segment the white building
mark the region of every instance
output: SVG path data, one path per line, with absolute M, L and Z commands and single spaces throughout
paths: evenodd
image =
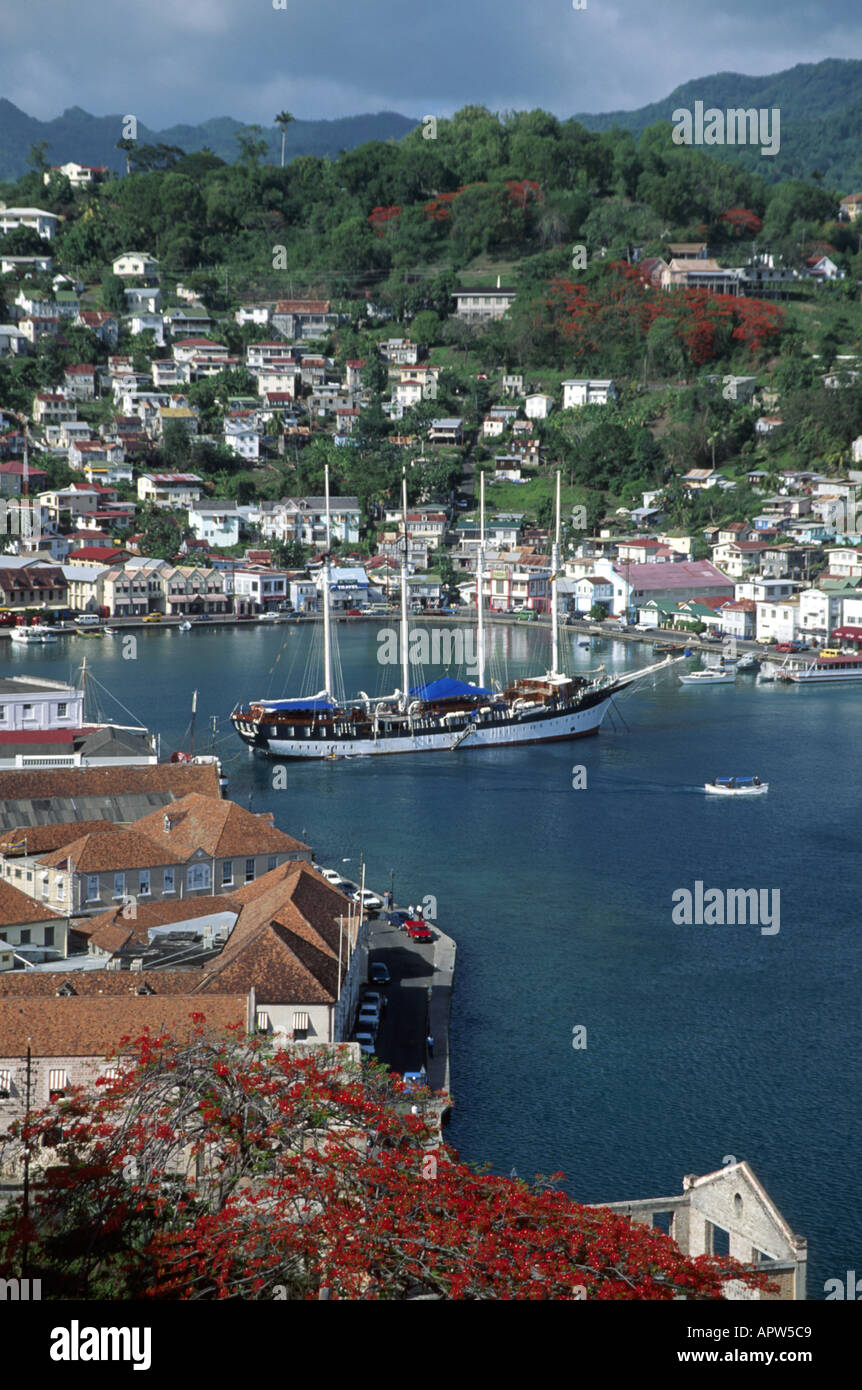
M 546 419 L 553 409 L 554 401 L 552 396 L 542 393 L 530 393 L 525 398 L 525 414 L 530 419 Z
M 227 419 L 224 426 L 224 440 L 226 447 L 241 458 L 249 460 L 257 460 L 260 456 L 260 435 L 254 424 L 244 420 L 235 420 Z
M 814 588 L 801 590 L 799 597 L 799 634 L 816 637 L 822 641 L 828 640 L 833 630 L 842 624 L 842 611 L 843 595 Z
M 35 731 L 57 729 L 81 729 L 84 719 L 83 692 L 66 684 L 42 678 L 3 676 L 0 680 L 0 734 L 16 731 Z
M 577 378 L 563 381 L 563 410 L 593 404 L 603 405 L 618 399 L 619 392 L 615 382 L 611 379 L 593 379 Z
M 122 254 L 114 259 L 112 268 L 115 276 L 122 277 L 148 279 L 157 277 L 159 262 L 148 253 L 129 252 Z
M 200 502 L 189 508 L 189 525 L 196 539 L 205 541 L 215 547 L 229 547 L 238 544 L 240 530 L 243 519 L 243 512 L 234 501 L 215 501 Z
M 288 577 L 285 572 L 252 568 L 236 569 L 233 576 L 234 594 L 234 610 L 238 616 L 275 610 L 288 601 L 289 595 Z
M 29 207 L 4 207 L 0 209 L 0 234 L 4 235 L 22 228 L 28 228 L 37 232 L 40 237 L 46 240 L 53 240 L 59 219 L 56 215 L 41 209 Z
M 138 479 L 137 490 L 140 501 L 151 501 L 154 505 L 165 507 L 188 508 L 200 500 L 202 493 L 202 480 L 198 475 L 181 473 L 169 474 L 144 474 Z
M 796 640 L 799 630 L 800 608 L 799 597 L 794 597 L 779 601 L 763 600 L 757 602 L 756 627 L 756 641 L 763 643 L 768 643 L 774 641 L 782 643 Z

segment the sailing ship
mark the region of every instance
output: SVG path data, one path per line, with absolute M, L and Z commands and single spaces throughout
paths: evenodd
M 477 682 L 467 682 L 447 675 L 411 688 L 409 662 L 406 469 L 402 482 L 403 538 L 400 628 L 401 685 L 390 694 L 372 698 L 363 692 L 347 701 L 334 698 L 330 599 L 331 563 L 329 552 L 329 470 L 325 470 L 327 552 L 324 557 L 323 589 L 324 687 L 313 695 L 271 700 L 258 699 L 234 708 L 230 719 L 238 735 L 249 746 L 272 758 L 335 758 L 475 749 L 568 740 L 596 734 L 613 699 L 627 686 L 672 664 L 671 659 L 610 678 L 602 668 L 590 674 L 566 675 L 561 668 L 556 579 L 561 576 L 560 539 L 560 474 L 556 481 L 556 528 L 551 560 L 551 666 L 544 674 L 508 680 L 504 687 L 487 685 L 483 585 L 485 570 L 484 475 L 481 480 L 480 529 L 477 564 Z

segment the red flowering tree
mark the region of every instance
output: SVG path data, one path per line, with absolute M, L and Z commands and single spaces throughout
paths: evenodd
M 541 200 L 541 192 L 539 183 L 533 180 L 523 179 L 521 180 L 506 180 L 505 184 L 510 198 L 516 205 L 522 208 L 526 207 L 528 203 L 537 200 Z
M 367 219 L 377 234 L 382 237 L 385 233 L 387 224 L 398 219 L 403 209 L 400 205 L 376 206 L 369 215 Z
M 599 352 L 599 345 L 611 342 L 639 347 L 655 320 L 668 317 L 691 365 L 698 366 L 719 358 L 736 342 L 743 343 L 752 354 L 765 350 L 781 330 L 785 315 L 778 306 L 764 301 L 687 288 L 664 291 L 651 285 L 645 272 L 626 263 L 610 263 L 598 279 L 589 285 L 558 278 L 552 281 L 546 303 L 551 325 L 574 358 L 589 358 Z
M 360 1068 L 336 1048 L 278 1051 L 267 1040 L 208 1034 L 199 1015 L 195 1035 L 182 1045 L 166 1037 L 141 1036 L 122 1076 L 82 1090 L 28 1118 L 4 1144 L 6 1161 L 25 1145 L 31 1159 L 32 1192 L 29 1215 L 13 1204 L 0 1220 L 0 1266 L 40 1277 L 56 1297 L 182 1299 L 243 1298 L 464 1299 L 575 1299 L 618 1300 L 719 1299 L 728 1278 L 766 1289 L 766 1277 L 721 1258 L 686 1259 L 668 1236 L 611 1213 L 579 1205 L 547 1183 L 528 1184 L 475 1171 L 439 1141 L 439 1097 L 412 1093 L 378 1066 Z
M 755 236 L 759 234 L 762 228 L 762 220 L 751 210 L 743 207 L 735 206 L 730 208 L 720 216 L 720 220 L 726 223 L 735 234 L 742 235 Z

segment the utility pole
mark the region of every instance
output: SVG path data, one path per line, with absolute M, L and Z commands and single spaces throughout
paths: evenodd
M 23 1204 L 24 1226 L 24 1242 L 22 1248 L 21 1271 L 21 1279 L 27 1277 L 28 1239 L 27 1234 L 29 1227 L 29 1188 L 30 1142 L 29 1128 L 30 1118 L 32 1051 L 31 1046 L 31 1040 L 28 1036 L 26 1060 L 25 1113 L 25 1125 L 27 1129 L 27 1137 L 25 1142 L 24 1163 Z

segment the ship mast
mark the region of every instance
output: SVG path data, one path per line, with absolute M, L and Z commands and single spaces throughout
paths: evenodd
M 552 675 L 559 675 L 559 624 L 557 594 L 557 579 L 561 564 L 560 553 L 560 536 L 561 526 L 560 503 L 560 470 L 556 472 L 556 513 L 555 540 L 552 548 L 551 565 L 551 622 L 552 644 Z
M 324 694 L 328 700 L 332 698 L 331 628 L 330 601 L 331 569 L 331 558 L 330 553 L 331 535 L 329 479 L 329 466 L 325 465 L 325 549 L 323 579 L 324 617 Z
M 401 569 L 401 629 L 400 633 L 403 703 L 405 709 L 408 702 L 409 676 L 409 659 L 408 644 L 409 640 L 408 621 L 408 542 L 407 509 L 406 468 L 402 469 L 403 551 Z
M 484 620 L 483 587 L 485 560 L 485 481 L 484 472 L 480 472 L 480 534 L 477 561 L 477 618 L 478 682 L 479 689 L 484 688 L 485 680 L 485 643 Z

